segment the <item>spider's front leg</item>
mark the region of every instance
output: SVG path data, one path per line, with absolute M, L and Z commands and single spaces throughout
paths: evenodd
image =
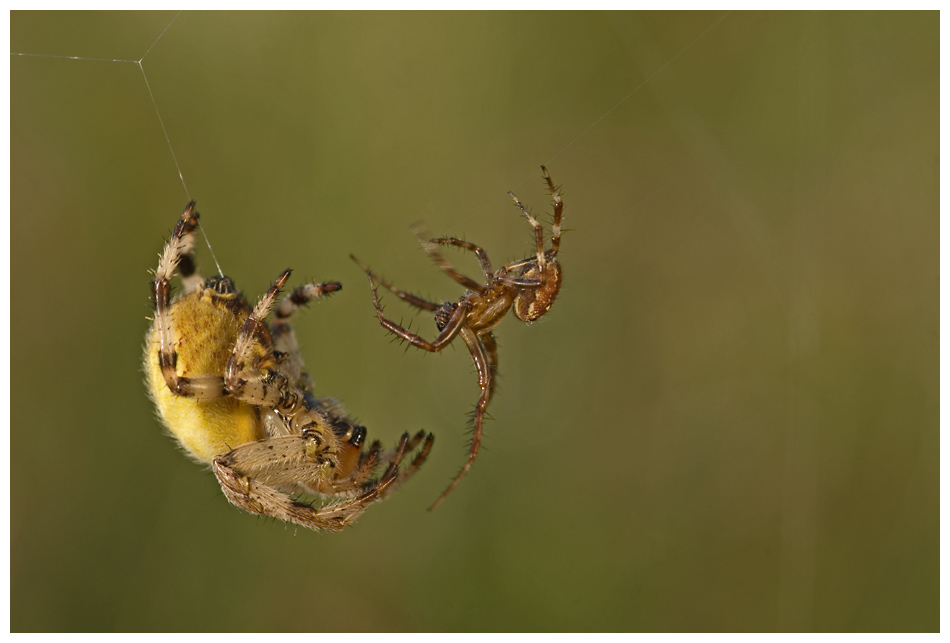
M 203 281 L 197 271 L 193 257 L 194 231 L 198 225 L 199 216 L 193 200 L 186 207 L 160 258 L 152 285 L 152 293 L 155 309 L 154 325 L 158 339 L 157 356 L 159 367 L 168 389 L 176 395 L 203 401 L 216 399 L 227 394 L 221 376 L 205 375 L 194 377 L 185 377 L 178 374 L 178 355 L 171 311 L 171 290 L 170 279 L 177 269 L 184 283 L 186 293 L 194 292 Z
M 196 202 L 192 201 L 187 204 L 160 258 L 159 264 L 155 274 L 156 278 L 153 284 L 153 289 L 162 283 L 167 284 L 176 268 L 183 282 L 186 294 L 192 292 L 202 285 L 203 279 L 198 272 L 194 256 L 194 232 L 198 226 L 200 217 L 195 208 Z
M 301 409 L 303 402 L 303 392 L 291 385 L 286 376 L 279 372 L 273 350 L 273 339 L 264 321 L 281 289 L 291 274 L 289 269 L 283 272 L 261 299 L 245 321 L 226 365 L 224 380 L 227 390 L 238 399 L 257 406 L 271 407 L 287 418 Z
M 342 289 L 342 285 L 337 282 L 327 282 L 325 283 L 310 283 L 299 286 L 284 298 L 277 307 L 271 327 L 271 332 L 275 352 L 279 352 L 280 370 L 290 381 L 295 386 L 309 393 L 313 393 L 313 383 L 299 353 L 299 348 L 293 328 L 289 322 L 294 313 L 314 299 L 323 298 Z
M 455 305 L 451 312 L 446 310 L 444 316 L 442 307 L 438 308 L 437 315 L 440 332 L 439 336 L 431 342 L 391 321 L 385 318 L 378 296 L 377 289 L 373 274 L 367 270 L 367 275 L 370 283 L 374 304 L 380 324 L 392 333 L 417 347 L 430 352 L 438 352 L 450 344 L 463 326 L 469 309 L 469 304 L 463 301 Z
M 434 312 L 440 308 L 440 304 L 426 300 L 418 296 L 403 290 L 397 288 L 389 282 L 373 271 L 364 263 L 351 253 L 350 258 L 367 274 L 370 279 L 371 284 L 377 282 L 392 292 L 405 302 L 420 309 Z

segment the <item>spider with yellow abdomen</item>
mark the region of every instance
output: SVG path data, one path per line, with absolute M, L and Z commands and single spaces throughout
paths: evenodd
M 199 218 L 193 201 L 185 209 L 159 261 L 152 285 L 155 314 L 146 338 L 144 361 L 147 387 L 162 421 L 188 454 L 200 462 L 209 463 L 229 502 L 249 512 L 270 516 L 316 530 L 339 530 L 352 523 L 367 507 L 392 493 L 425 462 L 433 442 L 432 434 L 403 435 L 394 451 L 382 452 L 378 441 L 365 450 L 366 429 L 349 419 L 341 404 L 332 398 L 316 398 L 289 319 L 304 304 L 342 289 L 338 282 L 312 283 L 299 286 L 277 304 L 278 297 L 291 273 L 285 270 L 252 309 L 228 276 L 200 277 L 193 259 L 194 234 Z M 172 300 L 170 280 L 177 270 L 185 291 Z M 329 499 L 329 504 L 316 506 L 299 498 L 313 494 Z M 401 470 L 405 457 L 419 446 L 416 456 Z M 273 322 L 268 326 L 264 320 L 277 303 Z M 387 465 L 381 477 L 372 477 L 380 465 Z

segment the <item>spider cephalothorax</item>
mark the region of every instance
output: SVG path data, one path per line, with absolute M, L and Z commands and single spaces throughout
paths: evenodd
M 560 195 L 544 166 L 541 171 L 554 200 L 554 213 L 550 249 L 545 250 L 543 228 L 514 195 L 509 193 L 534 230 L 536 251 L 533 256 L 505 265 L 494 271 L 486 253 L 481 247 L 466 241 L 451 237 L 422 240 L 422 245 L 441 270 L 468 290 L 455 302 L 436 303 L 399 289 L 383 279 L 356 258 L 352 257 L 368 275 L 379 322 L 387 330 L 417 347 L 432 352 L 440 351 L 460 335 L 471 353 L 478 375 L 481 394 L 475 409 L 473 435 L 468 459 L 458 474 L 431 508 L 437 507 L 454 488 L 471 467 L 479 451 L 485 412 L 493 393 L 498 360 L 496 343 L 492 331 L 512 308 L 517 318 L 525 322 L 536 321 L 549 310 L 557 297 L 561 284 L 561 267 L 557 259 L 560 242 L 563 205 Z M 439 335 L 431 342 L 385 318 L 377 294 L 377 283 L 382 285 L 412 306 L 434 312 Z M 457 247 L 474 252 L 484 273 L 485 283 L 480 283 L 456 271 L 438 250 L 439 245 Z
M 286 269 L 253 309 L 228 276 L 214 276 L 203 280 L 197 272 L 193 258 L 194 232 L 199 220 L 192 201 L 187 206 L 161 256 L 151 288 L 156 312 L 146 339 L 144 362 L 149 392 L 164 423 L 189 455 L 211 466 L 229 502 L 252 513 L 267 515 L 317 530 L 338 530 L 353 522 L 371 504 L 389 494 L 416 471 L 428 455 L 434 437 L 420 432 L 411 438 L 405 433 L 394 451 L 383 453 L 377 441 L 364 451 L 366 430 L 349 419 L 340 403 L 330 398 L 314 398 L 312 383 L 300 355 L 289 319 L 302 304 L 340 290 L 339 282 L 302 284 L 279 302 L 272 324 L 264 323 L 291 271 Z M 177 267 L 185 290 L 176 300 L 171 298 L 170 280 Z M 301 500 L 299 495 L 328 497 L 331 503 L 320 507 Z M 406 455 L 422 442 L 419 452 L 403 471 L 399 468 Z M 374 471 L 381 464 L 387 464 L 384 474 L 374 479 Z

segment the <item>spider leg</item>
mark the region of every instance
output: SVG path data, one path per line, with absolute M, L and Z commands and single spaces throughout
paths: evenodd
M 426 435 L 424 431 L 420 431 L 412 438 L 406 448 L 407 452 L 413 450 L 419 442 L 424 437 L 425 441 L 417 454 L 410 464 L 404 470 L 400 472 L 397 478 L 393 483 L 385 492 L 384 496 L 390 494 L 401 486 L 404 482 L 410 478 L 427 459 L 432 447 L 434 441 L 434 437 L 431 433 Z M 394 458 L 396 454 L 385 454 L 380 458 L 384 461 Z
M 192 201 L 187 204 L 161 256 L 155 280 L 163 279 L 167 282 L 171 277 L 176 268 L 183 282 L 185 294 L 192 292 L 199 288 L 204 281 L 198 271 L 194 256 L 194 231 L 198 227 L 200 215 L 195 211 L 196 202 Z
M 287 418 L 302 405 L 303 392 L 294 390 L 286 376 L 276 370 L 277 362 L 273 353 L 273 341 L 264 320 L 273 306 L 277 296 L 290 275 L 291 270 L 285 270 L 260 300 L 246 320 L 238 336 L 225 369 L 225 387 L 237 398 L 255 405 L 272 407 Z
M 397 288 L 374 272 L 365 264 L 353 255 L 351 253 L 350 258 L 371 278 L 371 284 L 374 280 L 395 294 L 401 299 L 411 305 L 424 310 L 435 311 L 440 307 L 440 304 L 428 301 L 420 297 Z
M 378 463 L 392 462 L 398 454 L 398 448 L 381 454 L 378 440 L 372 446 L 370 450 L 361 455 L 358 466 L 346 480 L 336 481 L 324 492 L 339 496 L 351 495 L 366 484 Z M 386 491 L 386 496 L 396 489 L 413 475 L 420 466 L 426 461 L 434 441 L 434 436 L 430 434 L 426 435 L 424 431 L 420 431 L 410 439 L 405 448 L 406 452 L 412 452 L 425 437 L 425 442 L 408 467 L 401 471 L 397 479 Z
M 300 286 L 284 298 L 278 306 L 271 327 L 271 332 L 275 351 L 280 353 L 279 362 L 279 370 L 298 387 L 308 392 L 313 392 L 313 385 L 299 352 L 299 348 L 294 331 L 289 322 L 292 315 L 311 300 L 329 295 L 340 290 L 343 286 L 337 282 L 309 283 Z
M 534 278 L 514 277 L 507 275 L 501 278 L 509 284 L 526 288 L 535 288 L 543 285 L 544 284 L 543 280 Z M 533 263 L 535 259 L 531 259 L 529 263 Z M 519 264 L 524 265 L 525 262 L 518 262 Z M 509 266 L 505 266 L 506 270 L 508 270 Z
M 563 202 L 557 187 L 553 183 L 545 167 L 541 166 L 543 176 L 554 199 L 554 218 L 552 227 L 551 250 L 544 251 L 543 230 L 539 222 L 530 215 L 523 204 L 510 192 L 509 193 L 534 228 L 536 240 L 536 253 L 534 257 L 507 264 L 502 268 L 506 272 L 513 272 L 530 264 L 534 264 L 540 267 L 542 273 L 547 262 L 556 258 L 559 248 L 561 233 L 561 224 L 563 209 Z M 543 280 L 537 279 L 505 277 L 505 281 L 514 285 L 526 287 L 537 287 L 543 284 Z
M 478 336 L 484 349 L 488 364 L 489 384 L 489 399 L 493 396 L 495 389 L 496 376 L 498 367 L 497 342 L 492 332 L 488 332 Z
M 272 327 L 289 329 L 289 318 L 301 307 L 314 299 L 326 296 L 342 289 L 342 285 L 338 282 L 328 282 L 324 283 L 310 283 L 299 286 L 282 300 L 277 309 Z
M 446 322 L 437 338 L 431 342 L 407 330 L 384 317 L 383 311 L 378 298 L 377 287 L 372 274 L 368 274 L 378 319 L 381 325 L 395 335 L 407 341 L 417 347 L 430 352 L 438 352 L 450 343 L 463 327 L 469 307 L 467 303 L 459 303 Z
M 491 264 L 486 252 L 481 247 L 466 241 L 451 237 L 449 238 L 436 238 L 429 241 L 431 243 L 443 245 L 453 245 L 474 252 L 479 261 L 480 265 L 487 280 L 491 280 L 494 274 Z
M 471 468 L 479 452 L 486 409 L 493 392 L 493 375 L 497 366 L 497 358 L 496 347 L 493 337 L 490 341 L 492 355 L 490 359 L 481 339 L 469 327 L 463 327 L 459 333 L 471 352 L 478 374 L 481 394 L 475 408 L 474 425 L 469 455 L 467 460 L 459 472 L 440 496 L 430 507 L 430 511 L 434 510 L 445 500 Z
M 464 286 L 466 289 L 481 293 L 486 291 L 487 287 L 458 272 L 445 257 L 441 254 L 437 248 L 439 240 L 427 240 L 423 237 L 424 229 L 418 227 L 413 231 L 425 251 L 435 262 L 441 270 L 458 283 Z M 489 270 L 488 275 L 492 274 Z
M 348 477 L 340 480 L 332 480 L 324 484 L 321 490 L 324 494 L 341 497 L 357 495 L 354 492 L 370 479 L 379 462 L 381 446 L 380 441 L 374 441 L 369 450 L 361 453 L 357 464 Z
M 188 291 L 194 291 L 202 281 L 196 270 L 193 257 L 194 231 L 198 224 L 199 217 L 193 200 L 185 208 L 160 258 L 152 285 L 155 313 L 154 323 L 158 340 L 157 357 L 163 377 L 170 391 L 177 395 L 204 401 L 218 398 L 227 394 L 222 378 L 216 376 L 182 377 L 177 374 L 177 353 L 171 313 L 171 291 L 170 280 L 177 267 Z
M 305 432 L 302 436 L 280 437 L 249 443 L 213 460 L 213 470 L 227 498 L 233 504 L 251 513 L 267 515 L 312 529 L 338 531 L 350 524 L 372 503 L 386 496 L 400 477 L 399 466 L 406 452 L 410 440 L 408 434 L 403 435 L 394 457 L 381 477 L 363 486 L 360 493 L 352 498 L 323 507 L 314 507 L 310 504 L 296 501 L 280 491 L 282 487 L 298 488 L 312 485 L 312 491 L 319 493 L 326 480 L 328 464 L 315 453 L 311 440 L 313 436 Z M 280 466 L 274 466 L 275 458 Z
M 508 192 L 509 196 L 511 196 L 515 203 L 522 213 L 527 219 L 534 229 L 535 233 L 536 249 L 536 257 L 537 265 L 541 268 L 542 272 L 545 266 L 545 256 L 544 243 L 543 228 L 539 222 L 532 216 L 518 198 L 512 192 Z
M 559 248 L 561 233 L 561 224 L 563 208 L 563 203 L 558 189 L 554 184 L 546 168 L 541 166 L 542 173 L 554 200 L 554 216 L 552 230 L 551 245 L 552 247 L 549 253 L 551 257 L 556 256 Z

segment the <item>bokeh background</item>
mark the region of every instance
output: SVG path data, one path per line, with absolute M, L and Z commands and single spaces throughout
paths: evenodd
M 122 62 L 11 56 L 11 626 L 13 630 L 446 630 L 451 631 L 938 630 L 939 14 L 931 13 L 181 13 L 12 13 L 12 52 L 138 61 Z M 345 290 L 299 317 L 298 334 L 319 394 L 338 396 L 375 437 L 391 445 L 403 431 L 430 430 L 438 435 L 431 460 L 411 483 L 342 534 L 311 533 L 229 507 L 210 472 L 184 458 L 153 416 L 140 375 L 151 266 L 188 198 L 195 198 L 221 268 L 253 299 L 287 266 L 295 279 L 341 280 Z M 432 266 L 409 231 L 412 223 L 478 242 L 497 264 L 531 254 L 531 232 L 505 193 L 512 189 L 539 214 L 552 211 L 537 167 L 544 162 L 564 192 L 563 291 L 551 314 L 532 327 L 508 318 L 499 328 L 501 381 L 477 466 L 438 512 L 425 511 L 465 459 L 467 415 L 479 395 L 471 361 L 462 344 L 437 356 L 402 349 L 375 322 L 367 282 L 347 255 L 354 252 L 393 281 L 434 299 L 455 299 L 461 289 Z M 431 337 L 435 323 L 389 296 L 386 310 Z M 216 272 L 209 251 L 198 246 L 205 274 Z M 475 260 L 458 254 L 457 265 L 477 276 Z

